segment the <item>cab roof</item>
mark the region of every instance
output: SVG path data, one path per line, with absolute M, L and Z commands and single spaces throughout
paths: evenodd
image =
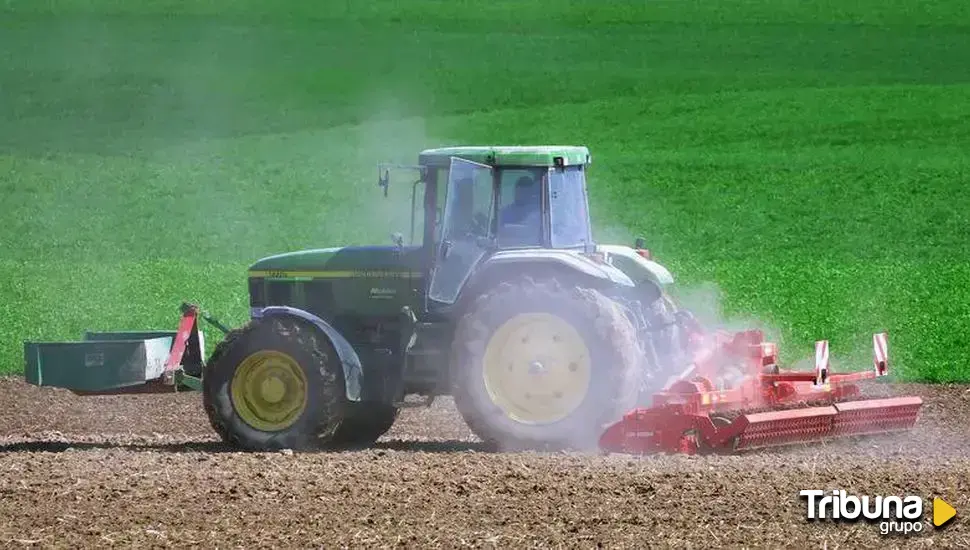
M 419 153 L 419 164 L 425 166 L 449 166 L 451 157 L 456 157 L 469 161 L 494 166 L 555 166 L 557 158 L 561 158 L 565 166 L 590 164 L 591 160 L 588 148 L 584 146 L 459 146 L 428 149 Z

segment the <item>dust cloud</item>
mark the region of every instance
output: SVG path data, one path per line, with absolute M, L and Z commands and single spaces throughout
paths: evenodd
M 728 297 L 722 288 L 714 281 L 685 284 L 678 281 L 678 273 L 666 266 L 671 272 L 675 281 L 666 291 L 678 310 L 684 310 L 690 313 L 706 332 L 711 333 L 718 331 L 736 332 L 748 330 L 760 330 L 764 335 L 765 341 L 776 343 L 781 351 L 785 349 L 783 332 L 779 327 L 764 316 L 758 316 L 751 313 L 731 313 L 726 306 Z M 633 246 L 636 236 L 627 229 L 617 225 L 608 225 L 594 229 L 594 239 L 596 243 Z M 690 366 L 690 356 L 674 356 L 665 364 L 657 366 L 658 371 L 654 379 L 668 384 L 684 373 Z M 813 356 L 804 356 L 809 361 L 808 368 L 812 368 Z M 649 242 L 650 235 L 641 235 Z M 804 366 L 804 358 L 800 363 Z
M 392 233 L 401 233 L 406 245 L 420 246 L 422 242 L 424 183 L 417 183 L 421 175 L 416 168 L 419 152 L 441 142 L 429 134 L 426 120 L 421 117 L 406 117 L 399 114 L 406 111 L 397 100 L 384 100 L 374 108 L 375 115 L 349 133 L 356 151 L 354 169 L 358 181 L 354 184 L 362 206 L 361 219 L 367 222 L 360 228 L 359 239 L 368 239 L 371 244 L 392 244 L 391 237 Z M 388 169 L 389 182 L 386 198 L 378 183 L 380 162 L 399 166 Z

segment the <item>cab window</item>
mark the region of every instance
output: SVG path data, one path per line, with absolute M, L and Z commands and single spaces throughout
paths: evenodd
M 561 170 L 551 169 L 549 175 L 550 218 L 551 230 L 551 245 L 555 248 L 567 248 L 581 246 L 587 244 L 590 239 L 590 227 L 587 209 L 587 201 L 585 181 L 585 174 L 582 166 L 572 166 Z
M 496 240 L 499 247 L 540 246 L 542 241 L 542 189 L 544 174 L 542 170 L 530 169 L 507 169 L 501 171 L 499 186 L 499 195 L 496 230 Z

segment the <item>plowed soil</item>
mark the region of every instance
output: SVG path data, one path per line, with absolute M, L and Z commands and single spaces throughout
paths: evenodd
M 960 514 L 970 509 L 970 390 L 965 386 L 878 386 L 872 391 L 921 395 L 926 403 L 917 430 L 910 433 L 725 457 L 650 456 L 540 453 L 492 454 L 481 448 L 446 398 L 429 408 L 406 410 L 391 432 L 372 450 L 335 453 L 239 453 L 223 448 L 209 427 L 197 394 L 81 398 L 65 391 L 28 386 L 15 379 L 0 379 L 0 544 L 4 547 L 60 547 L 167 546 L 304 548 L 309 547 L 605 547 L 751 548 L 970 547 L 970 529 Z M 881 536 L 877 523 L 809 522 L 800 489 L 843 489 L 857 495 L 918 495 L 928 500 L 921 534 Z M 957 508 L 958 517 L 941 530 L 929 523 L 931 498 L 941 496 Z

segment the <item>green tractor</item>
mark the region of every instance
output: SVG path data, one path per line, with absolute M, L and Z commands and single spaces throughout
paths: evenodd
M 393 166 L 413 171 L 411 243 L 396 233 L 391 245 L 324 248 L 263 257 L 247 272 L 251 322 L 229 332 L 207 360 L 179 370 L 178 384 L 200 388 L 211 424 L 225 442 L 249 450 L 324 448 L 370 445 L 391 428 L 402 407 L 430 403 L 437 396 L 450 395 L 470 429 L 484 441 L 499 448 L 593 448 L 605 426 L 642 401 L 641 397 L 664 385 L 665 365 L 681 362 L 689 315 L 678 311 L 664 288 L 673 281 L 669 271 L 652 260 L 639 239 L 634 247 L 594 244 L 588 209 L 586 175 L 591 159 L 586 146 L 502 147 L 483 146 L 429 149 L 420 153 L 417 166 Z M 379 184 L 387 196 L 391 166 L 379 167 Z
M 466 423 L 479 438 L 504 448 L 538 448 L 594 445 L 604 426 L 635 405 L 642 391 L 656 388 L 657 356 L 677 351 L 675 320 L 663 287 L 673 281 L 668 271 L 631 247 L 594 245 L 587 203 L 586 172 L 591 160 L 586 147 L 463 147 L 425 150 L 419 156 L 412 196 L 412 219 L 423 217 L 420 244 L 405 245 L 400 234 L 390 246 L 341 247 L 287 253 L 258 260 L 248 271 L 252 322 L 228 335 L 207 362 L 203 382 L 206 409 L 216 431 L 226 440 L 248 449 L 372 443 L 391 427 L 407 396 L 451 395 Z M 386 194 L 391 172 L 384 168 L 378 179 Z

